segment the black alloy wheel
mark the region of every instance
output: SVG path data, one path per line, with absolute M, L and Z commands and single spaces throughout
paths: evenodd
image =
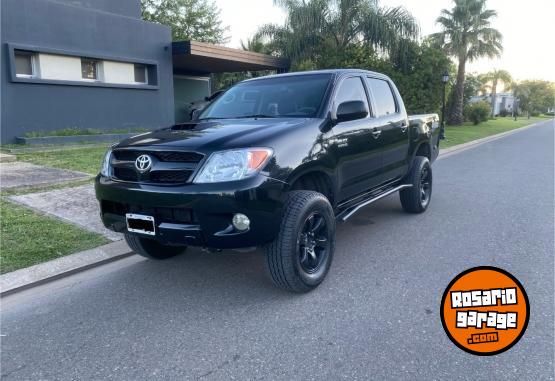
M 302 270 L 308 274 L 312 274 L 318 271 L 320 267 L 327 257 L 329 253 L 329 242 L 328 231 L 325 218 L 319 212 L 314 212 L 306 219 L 303 227 L 300 233 L 298 246 L 300 266 Z

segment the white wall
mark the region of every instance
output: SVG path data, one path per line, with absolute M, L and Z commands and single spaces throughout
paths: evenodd
M 37 73 L 40 78 L 47 79 L 61 80 L 78 81 L 82 81 L 81 61 L 81 57 L 75 57 L 40 53 L 38 56 L 38 64 Z
M 134 64 L 128 63 L 109 61 L 103 61 L 102 65 L 103 77 L 103 81 L 107 83 L 122 84 L 134 84 Z

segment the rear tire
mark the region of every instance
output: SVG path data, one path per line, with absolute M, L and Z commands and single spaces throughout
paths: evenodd
M 307 292 L 317 287 L 324 279 L 330 267 L 333 257 L 335 242 L 335 220 L 332 208 L 328 200 L 324 195 L 313 191 L 291 191 L 285 204 L 279 233 L 275 241 L 268 245 L 266 249 L 267 266 L 272 279 L 275 285 L 283 289 L 294 292 Z
M 403 189 L 399 193 L 402 206 L 405 211 L 411 213 L 421 213 L 425 211 L 430 204 L 432 192 L 432 169 L 429 161 L 427 157 L 420 156 L 416 156 L 414 160 L 413 165 L 408 175 L 407 175 L 405 183 L 412 185 L 412 187 Z
M 124 233 L 124 238 L 128 245 L 135 253 L 147 258 L 152 259 L 161 260 L 170 258 L 180 254 L 186 250 L 186 246 L 171 246 L 162 244 L 155 240 L 141 237 L 128 233 Z

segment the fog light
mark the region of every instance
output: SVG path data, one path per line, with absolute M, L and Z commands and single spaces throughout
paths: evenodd
M 250 225 L 250 221 L 248 217 L 246 215 L 238 213 L 233 216 L 232 223 L 235 228 L 240 231 L 244 231 L 248 229 Z

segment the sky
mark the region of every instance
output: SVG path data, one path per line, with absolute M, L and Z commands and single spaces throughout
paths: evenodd
M 483 73 L 494 69 L 503 69 L 509 71 L 515 79 L 542 79 L 555 81 L 555 0 L 528 0 L 524 2 L 513 0 L 488 0 L 487 5 L 489 9 L 495 9 L 498 13 L 498 17 L 494 19 L 492 25 L 503 34 L 504 51 L 500 59 L 480 59 L 467 65 L 467 72 Z M 229 27 L 228 34 L 230 39 L 227 45 L 236 48 L 240 47 L 240 41 L 251 37 L 260 25 L 267 23 L 283 24 L 286 14 L 279 8 L 274 6 L 272 0 L 214 0 L 221 11 L 222 23 Z M 452 8 L 452 0 L 380 0 L 382 6 L 404 6 L 414 15 L 420 24 L 421 34 L 425 35 L 439 31 L 439 26 L 434 23 L 442 8 Z

